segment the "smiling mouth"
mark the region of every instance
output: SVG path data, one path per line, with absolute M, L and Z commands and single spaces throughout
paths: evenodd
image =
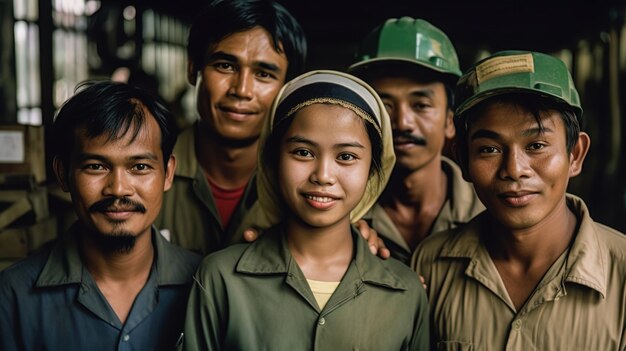
M 334 201 L 334 199 L 329 197 L 316 196 L 308 195 L 305 194 L 305 197 L 310 200 L 322 203 L 327 203 L 333 201 Z
M 336 202 L 337 198 L 327 196 L 323 196 L 307 194 L 303 194 L 304 197 L 309 205 L 316 209 L 325 210 L 331 208 Z
M 534 192 L 525 191 L 523 192 L 510 192 L 498 194 L 498 198 L 499 198 L 507 205 L 513 207 L 522 207 L 528 205 L 538 194 Z
M 256 115 L 256 112 L 246 109 L 240 109 L 225 107 L 220 107 L 219 109 L 225 114 L 231 118 L 238 120 L 240 120 L 248 118 L 253 116 Z
M 133 215 L 138 212 L 134 209 L 117 209 L 115 210 L 107 210 L 101 211 L 105 216 L 111 220 L 116 221 L 123 221 L 128 219 Z

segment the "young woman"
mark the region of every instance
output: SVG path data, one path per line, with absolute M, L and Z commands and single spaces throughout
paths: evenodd
M 398 261 L 380 259 L 370 253 L 367 244 L 351 227 L 370 207 L 383 189 L 393 166 L 394 158 L 389 118 L 380 99 L 369 86 L 355 77 L 335 71 L 314 71 L 301 76 L 288 83 L 279 93 L 261 136 L 257 182 L 260 203 L 270 223 L 276 223 L 256 243 L 233 246 L 207 257 L 197 272 L 187 311 L 184 344 L 187 350 L 362 350 L 415 350 L 428 348 L 429 334 L 426 296 L 417 275 Z

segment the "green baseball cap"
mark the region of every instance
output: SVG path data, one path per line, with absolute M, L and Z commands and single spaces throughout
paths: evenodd
M 524 92 L 540 95 L 572 108 L 578 119 L 581 120 L 583 111 L 580 102 L 579 96 L 567 67 L 561 60 L 553 56 L 537 52 L 523 51 L 502 51 L 478 62 L 459 79 L 455 94 L 458 102 L 454 114 L 459 117 L 465 112 L 488 98 L 502 94 Z
M 377 27 L 364 38 L 357 52 L 357 62 L 349 67 L 348 71 L 354 74 L 374 64 L 393 62 L 391 61 L 413 63 L 433 70 L 448 76 L 456 81 L 461 75 L 458 57 L 453 45 L 445 33 L 425 20 L 407 17 L 387 19 L 382 25 Z

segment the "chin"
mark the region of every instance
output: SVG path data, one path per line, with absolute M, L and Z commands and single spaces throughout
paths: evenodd
M 223 143 L 227 145 L 243 147 L 251 145 L 255 143 L 259 140 L 260 136 L 259 134 L 250 135 L 250 133 L 225 133 L 220 137 Z
M 299 221 L 306 226 L 312 228 L 321 228 L 333 226 L 335 224 L 340 221 L 337 219 L 329 218 L 325 218 L 313 217 L 315 218 L 307 217 L 299 217 Z
M 505 211 L 507 212 L 492 213 L 492 215 L 500 224 L 509 229 L 514 230 L 521 230 L 530 228 L 540 222 L 535 216 L 529 214 L 519 213 L 510 213 L 510 211 Z
M 118 229 L 108 233 L 104 233 L 95 231 L 92 236 L 97 246 L 105 252 L 110 253 L 122 253 L 120 254 L 129 253 L 134 248 L 137 237 L 134 233 L 120 229 Z

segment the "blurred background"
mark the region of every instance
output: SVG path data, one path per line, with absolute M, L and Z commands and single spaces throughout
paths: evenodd
M 71 219 L 65 217 L 63 210 L 69 208 L 69 198 L 57 188 L 48 167 L 47 138 L 56 110 L 73 92 L 77 84 L 88 79 L 112 79 L 126 81 L 151 90 L 162 97 L 184 126 L 195 119 L 192 103 L 192 90 L 186 81 L 186 33 L 196 13 L 207 4 L 207 0 L 0 0 L 0 265 L 33 251 L 65 227 Z M 624 152 L 626 129 L 626 0 L 573 2 L 543 0 L 507 1 L 395 0 L 379 1 L 279 0 L 302 25 L 309 43 L 308 69 L 329 68 L 343 70 L 355 60 L 353 54 L 360 39 L 374 27 L 389 17 L 409 16 L 426 19 L 447 33 L 459 53 L 462 69 L 466 69 L 475 61 L 498 50 L 515 49 L 542 51 L 559 57 L 569 66 L 582 99 L 586 131 L 591 134 L 592 144 L 582 175 L 571 182 L 569 191 L 584 198 L 594 219 L 626 232 L 626 157 Z

